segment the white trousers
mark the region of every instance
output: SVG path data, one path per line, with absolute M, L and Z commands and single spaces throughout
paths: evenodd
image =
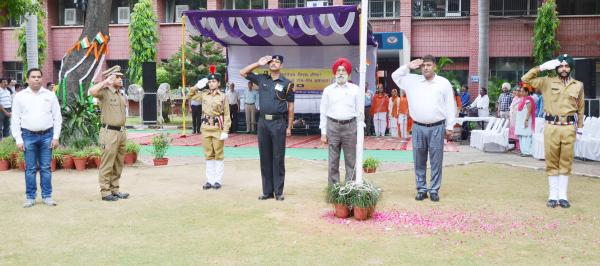
M 569 177 L 564 175 L 560 175 L 556 176 L 550 176 L 548 177 L 549 183 L 549 195 L 548 199 L 551 200 L 560 200 L 558 199 L 568 200 L 567 196 L 568 184 Z
M 392 137 L 397 138 L 398 136 L 398 127 L 399 119 L 392 116 L 390 116 L 389 124 L 390 128 L 390 133 Z
M 385 136 L 385 132 L 387 127 L 387 113 L 383 112 L 378 112 L 373 115 L 373 120 L 375 131 L 375 136 Z
M 404 139 L 408 138 L 407 128 L 408 124 L 408 116 L 404 114 L 400 114 L 398 120 L 399 125 L 400 129 L 401 137 Z
M 207 160 L 206 163 L 206 174 L 207 182 L 211 184 L 211 185 L 215 185 L 217 183 L 222 184 L 222 179 L 224 172 L 224 161 L 222 160 Z

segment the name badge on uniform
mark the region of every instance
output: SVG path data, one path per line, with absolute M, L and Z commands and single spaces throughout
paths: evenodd
M 275 90 L 279 91 L 280 93 L 283 89 L 283 86 L 280 84 L 276 84 L 275 86 Z

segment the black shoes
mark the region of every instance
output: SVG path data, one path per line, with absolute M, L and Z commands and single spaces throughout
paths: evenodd
M 561 199 L 558 201 L 558 205 L 559 204 L 561 208 L 570 208 L 570 203 L 566 200 Z
M 212 186 L 211 184 L 207 182 L 203 187 L 203 190 L 207 190 L 213 187 Z
M 436 193 L 430 193 L 430 200 L 434 202 L 438 202 L 439 200 L 439 195 Z
M 558 204 L 559 203 L 555 200 L 548 200 L 547 205 L 546 203 L 547 207 L 552 208 L 556 208 Z
M 428 198 L 427 193 L 428 192 L 418 192 L 415 198 L 415 200 L 420 201 L 425 200 L 423 199 Z
M 115 193 L 113 193 L 112 196 L 117 197 L 119 199 L 127 199 L 129 197 L 129 193 L 117 192 Z
M 212 186 L 214 189 L 218 189 L 217 190 L 221 188 L 221 184 L 217 182 Z
M 272 198 L 274 198 L 274 195 L 272 194 L 264 194 L 258 197 L 259 200 L 266 200 Z
M 277 201 L 283 201 L 285 199 L 283 195 L 276 195 L 275 198 Z
M 112 195 L 110 195 L 103 197 L 102 198 L 103 201 L 116 201 L 120 199 L 118 197 L 111 194 Z

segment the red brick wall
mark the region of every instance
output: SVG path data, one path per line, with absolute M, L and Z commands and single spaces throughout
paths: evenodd
M 15 34 L 17 28 L 2 28 L 0 31 L 0 35 L 1 35 L 0 39 L 2 42 L 0 45 L 0 53 L 3 57 L 0 61 L 21 61 L 16 56 L 17 52 L 18 44 Z
M 580 57 L 600 57 L 600 17 L 560 17 L 561 22 L 558 31 L 557 37 L 560 43 L 561 47 L 560 53 L 566 53 Z
M 400 20 L 399 19 L 397 20 L 371 20 L 369 21 L 371 25 L 374 32 L 402 32 Z
M 272 9 L 277 9 L 279 6 L 279 4 L 278 0 L 268 0 L 267 3 L 267 8 Z
M 429 54 L 437 57 L 441 56 L 454 57 L 468 57 L 469 53 L 468 49 L 469 45 L 469 20 L 463 19 L 454 19 L 450 20 L 412 20 L 412 38 L 411 42 L 412 48 L 411 56 L 416 57 L 420 57 Z
M 531 56 L 533 47 L 532 39 L 533 35 L 533 18 L 526 18 L 517 20 L 502 18 L 495 19 L 490 19 L 489 46 L 489 57 L 527 57 Z
M 478 74 L 478 45 L 479 41 L 478 26 L 478 1 L 472 0 L 470 5 L 471 15 L 469 21 L 469 35 L 468 40 L 469 72 L 468 76 L 469 78 L 468 85 L 468 89 L 472 98 L 478 94 L 478 83 L 471 83 L 470 77 Z
M 180 51 L 181 47 L 181 24 L 162 24 L 159 31 L 160 37 L 160 41 L 158 45 L 158 55 L 157 55 L 159 59 L 168 59 L 174 54 Z M 189 39 L 189 33 L 190 32 L 186 31 L 186 39 Z M 186 25 L 186 27 L 191 27 L 191 25 Z

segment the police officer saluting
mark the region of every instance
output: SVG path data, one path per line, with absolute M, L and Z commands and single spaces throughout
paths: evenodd
M 231 124 L 229 104 L 227 97 L 219 88 L 220 84 L 220 75 L 214 73 L 217 67 L 210 65 L 210 74 L 205 78 L 199 81 L 190 91 L 189 96 L 201 102 L 203 107 L 202 111 L 201 128 L 206 165 L 206 172 L 207 181 L 203 187 L 204 191 L 211 188 L 220 189 L 224 172 L 224 140 L 228 138 L 228 132 Z M 204 88 L 208 84 L 208 90 L 198 91 Z
M 258 89 L 260 106 L 260 113 L 258 125 L 258 135 L 263 194 L 259 196 L 259 200 L 264 200 L 275 197 L 276 200 L 284 200 L 283 190 L 284 186 L 285 170 L 284 160 L 286 136 L 291 136 L 291 131 L 294 114 L 294 98 L 293 83 L 284 77 L 280 72 L 282 68 L 283 60 L 283 56 L 279 55 L 261 57 L 258 61 L 243 68 L 239 73 L 246 79 L 258 85 Z M 271 74 L 256 74 L 252 72 L 256 68 L 267 65 Z
M 119 182 L 124 164 L 125 144 L 127 138 L 125 129 L 126 115 L 126 101 L 124 96 L 120 91 L 123 84 L 122 78 L 123 74 L 120 71 L 120 66 L 117 65 L 103 72 L 104 80 L 96 84 L 89 90 L 89 94 L 100 100 L 101 118 L 101 127 L 99 137 L 99 143 L 103 151 L 99 173 L 99 181 L 102 200 L 107 201 L 114 201 L 128 198 L 129 194 L 125 193 L 119 191 Z
M 546 125 L 544 129 L 544 142 L 546 169 L 549 181 L 549 195 L 547 206 L 551 208 L 559 206 L 563 208 L 569 208 L 570 204 L 567 197 L 568 180 L 571 172 L 574 155 L 574 144 L 576 140 L 576 133 L 580 134 L 583 126 L 584 106 L 584 94 L 583 83 L 571 77 L 571 72 L 575 65 L 572 57 L 564 53 L 557 58 L 532 69 L 522 77 L 522 81 L 540 90 L 543 96 Z M 543 71 L 556 71 L 557 77 L 537 77 Z

